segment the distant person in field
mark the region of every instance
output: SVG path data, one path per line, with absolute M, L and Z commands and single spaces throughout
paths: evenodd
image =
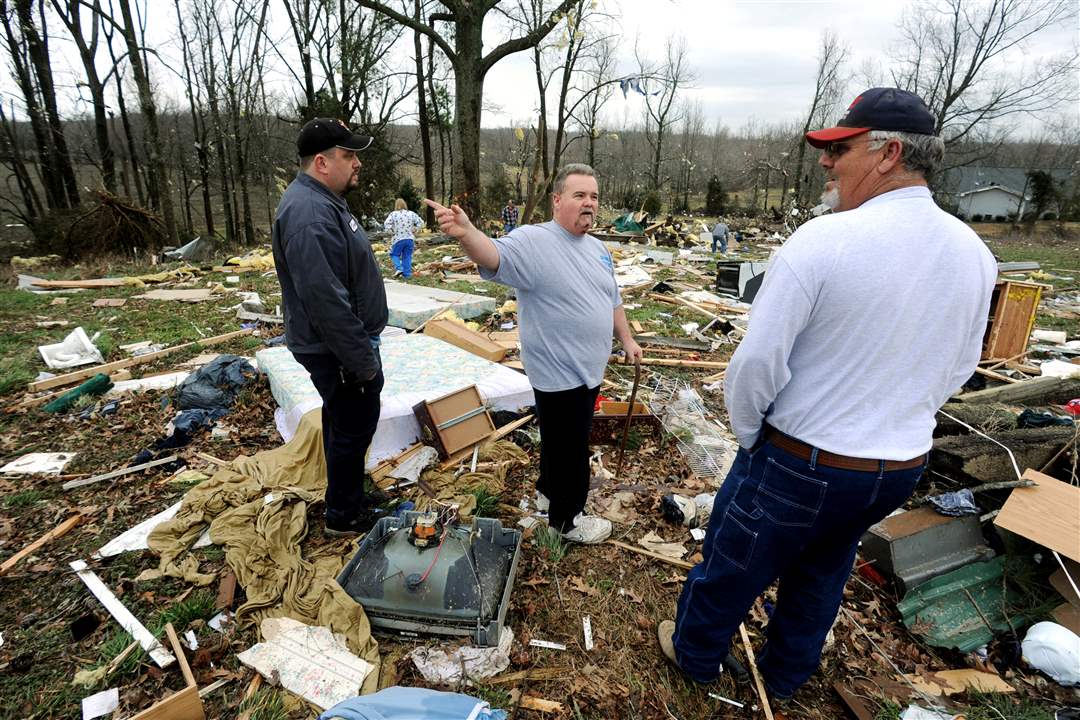
M 391 241 L 390 258 L 396 269 L 395 277 L 401 276 L 408 280 L 412 274 L 412 257 L 415 245 L 415 232 L 423 227 L 423 220 L 414 212 L 408 209 L 405 200 L 398 197 L 395 202 L 395 210 L 388 215 L 384 223 L 384 230 L 391 234 Z

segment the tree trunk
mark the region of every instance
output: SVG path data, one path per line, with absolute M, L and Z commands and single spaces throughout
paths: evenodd
M 149 78 L 142 61 L 142 55 L 136 39 L 135 27 L 130 7 L 130 0 L 118 0 L 124 22 L 123 34 L 128 48 L 128 59 L 131 65 L 138 90 L 141 111 L 146 125 L 145 143 L 150 171 L 159 194 L 159 202 L 167 236 L 171 244 L 178 245 L 179 241 L 174 213 L 172 195 L 169 188 L 167 169 L 161 153 L 161 140 L 155 104 Z
M 78 188 L 57 107 L 55 90 L 47 42 L 48 35 L 43 14 L 40 18 L 42 24 L 40 35 L 34 23 L 32 0 L 16 0 L 16 10 L 26 44 L 26 51 L 33 66 L 46 116 L 52 151 L 51 162 L 47 172 L 59 174 L 66 196 L 65 207 L 76 207 L 80 202 Z
M 455 122 L 457 129 L 459 159 L 454 166 L 454 187 L 457 201 L 474 221 L 481 221 L 480 138 L 484 76 L 482 68 L 483 54 L 482 28 L 484 8 L 482 4 L 461 6 L 455 25 L 456 29 L 455 88 Z
M 127 112 L 122 85 L 122 76 L 118 71 L 116 75 L 117 97 L 125 139 L 127 147 L 131 172 L 136 189 L 139 205 L 147 205 L 146 195 L 142 181 L 142 175 L 140 169 L 140 164 L 137 154 L 137 149 L 129 116 Z
M 1080 396 L 1080 378 L 1039 377 L 1033 379 L 960 395 L 955 399 L 964 403 L 1007 403 L 1028 406 L 1039 406 L 1053 404 L 1064 404 L 1075 398 Z
M 414 49 L 419 120 L 419 131 L 422 148 L 424 171 L 424 190 L 426 198 L 431 198 L 435 196 L 430 128 L 425 89 L 421 32 L 414 30 Z M 430 227 L 435 227 L 434 209 L 427 205 L 425 212 L 426 224 Z M 420 0 L 414 0 L 414 16 L 418 22 L 422 22 Z
M 25 63 L 21 49 L 22 45 L 16 36 L 11 24 L 12 20 L 6 0 L 0 0 L 0 20 L 3 24 L 13 70 L 25 103 L 37 154 L 38 174 L 45 192 L 47 206 L 51 209 L 67 207 L 66 192 L 59 174 L 51 172 L 43 172 L 41 168 L 51 168 L 52 156 L 53 152 L 44 112 L 38 103 L 37 94 L 30 71 Z
M 0 135 L 0 154 L 11 158 L 13 171 L 26 211 L 25 219 L 28 223 L 43 215 L 41 202 L 18 148 L 17 138 L 14 132 L 14 125 L 7 120 L 2 103 L 0 103 L 0 125 L 3 131 Z
M 930 468 L 936 471 L 966 480 L 970 479 L 983 483 L 1001 482 L 1017 479 L 1012 463 L 1004 449 L 999 445 L 978 435 L 969 434 L 943 437 L 934 440 Z M 1052 426 L 1044 428 L 1019 429 L 990 434 L 1011 450 L 1021 472 L 1027 468 L 1040 468 L 1050 461 L 1057 452 L 1065 443 L 1074 439 L 1075 433 L 1073 427 Z
M 207 133 L 205 121 L 197 111 L 194 94 L 188 43 L 182 14 L 180 9 L 179 0 L 174 0 L 178 19 L 178 28 L 180 32 L 185 84 L 185 88 L 192 122 L 192 131 L 195 142 L 195 147 L 202 193 L 203 208 L 204 212 L 205 231 L 208 236 L 214 236 L 214 222 L 210 196 L 209 167 L 209 154 L 207 150 Z

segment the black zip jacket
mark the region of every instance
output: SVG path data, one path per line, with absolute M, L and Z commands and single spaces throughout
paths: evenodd
M 381 366 L 371 343 L 385 328 L 388 318 L 385 290 L 380 271 L 366 234 L 342 198 L 302 171 L 285 190 L 277 207 L 272 232 L 272 243 L 276 269 L 282 292 L 286 344 L 294 354 L 333 354 L 344 368 L 363 381 L 374 378 Z

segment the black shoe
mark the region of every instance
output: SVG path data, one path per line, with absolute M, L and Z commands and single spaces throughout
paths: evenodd
M 724 668 L 738 684 L 748 684 L 750 681 L 750 675 L 746 668 L 733 654 L 729 653 L 722 662 Z
M 369 509 L 384 505 L 392 499 L 390 495 L 372 483 L 366 490 L 365 488 L 363 503 Z
M 328 537 L 340 537 L 353 536 L 366 533 L 374 526 L 379 519 L 379 515 L 365 510 L 347 521 L 332 520 L 327 517 L 324 528 L 324 535 Z

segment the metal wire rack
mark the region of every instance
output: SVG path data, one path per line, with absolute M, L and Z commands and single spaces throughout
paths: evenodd
M 721 425 L 703 404 L 699 395 L 687 382 L 678 379 L 659 376 L 650 391 L 650 405 L 653 412 L 660 417 L 664 429 L 675 437 L 680 452 L 695 475 L 701 478 L 723 478 L 730 466 L 737 450 L 737 445 L 724 436 Z

